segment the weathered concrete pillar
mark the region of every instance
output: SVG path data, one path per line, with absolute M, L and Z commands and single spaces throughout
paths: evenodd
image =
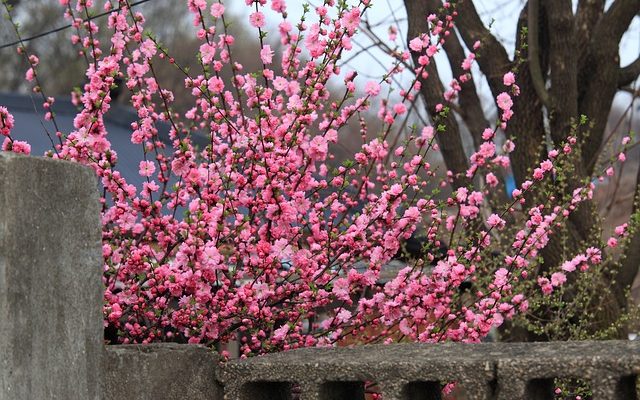
M 29 399 L 102 400 L 102 393 L 100 372 L 103 360 L 102 293 L 101 277 L 102 259 L 97 183 L 91 170 L 76 164 L 59 161 L 0 153 L 0 400 Z

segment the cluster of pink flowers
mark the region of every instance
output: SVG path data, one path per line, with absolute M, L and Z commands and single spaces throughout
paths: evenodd
M 15 125 L 15 121 L 13 116 L 6 107 L 0 106 L 0 135 L 4 136 L 2 144 L 2 150 L 17 153 L 30 154 L 31 150 L 31 146 L 27 143 L 23 141 L 15 140 L 11 137 L 11 132 Z
M 547 243 L 555 225 L 590 194 L 590 188 L 578 188 L 571 203 L 531 207 L 524 227 L 515 234 L 512 254 L 503 254 L 504 266 L 494 270 L 489 286 L 476 288 L 469 302 L 456 300 L 462 283 L 476 280 L 477 269 L 491 253 L 492 236 L 507 224 L 505 215 L 524 205 L 524 193 L 554 172 L 554 160 L 571 150 L 552 153 L 514 194 L 514 203 L 505 211 L 483 217 L 487 193 L 472 188 L 458 187 L 444 200 L 427 191 L 429 183 L 438 181 L 435 169 L 425 160 L 429 152 L 439 149 L 434 139 L 439 133 L 430 125 L 411 132 L 406 144 L 395 147 L 386 140 L 398 129 L 397 119 L 417 97 L 426 68 L 454 27 L 455 7 L 447 2 L 442 15 L 427 15 L 430 31 L 409 41 L 409 50 L 418 54 L 414 80 L 392 100 L 377 97 L 410 58 L 410 51 L 402 52 L 379 81 L 360 82 L 355 73 L 344 71 L 338 62 L 349 50 L 369 0 L 360 0 L 356 6 L 326 0 L 294 28 L 287 16 L 284 0 L 245 0 L 251 10 L 248 23 L 261 39 L 261 70 L 248 72 L 233 57 L 234 38 L 220 22 L 226 12 L 222 3 L 199 0 L 184 1 L 192 14 L 200 44 L 201 71 L 192 76 L 176 64 L 170 53 L 144 34 L 144 16 L 132 10 L 126 0 L 103 2 L 111 34 L 107 52 L 96 40 L 97 24 L 80 19 L 98 1 L 60 0 L 78 33 L 73 39 L 89 58 L 88 81 L 76 102 L 81 107 L 71 132 L 61 135 L 54 156 L 93 167 L 105 191 L 102 211 L 106 326 L 116 330 L 122 343 L 182 340 L 192 343 L 218 344 L 239 338 L 245 355 L 304 346 L 330 345 L 352 336 L 363 342 L 395 340 L 397 333 L 417 341 L 478 340 L 515 313 L 527 311 L 526 293 L 513 293 L 512 282 L 528 278 L 531 263 Z M 138 165 L 144 185 L 135 188 L 118 171 L 118 155 L 111 147 L 104 122 L 117 76 L 123 79 L 139 119 L 132 126 L 131 142 L 140 145 L 144 158 Z M 505 91 L 496 97 L 501 116 L 495 129 L 487 127 L 480 148 L 471 156 L 470 179 L 482 172 L 488 186 L 498 185 L 498 171 L 507 169 L 514 144 L 508 140 L 501 152 L 494 142 L 497 129 L 504 129 L 512 115 L 513 100 L 519 93 L 513 73 L 504 75 Z M 174 97 L 155 77 L 154 63 L 173 63 L 193 95 L 193 107 L 182 116 L 169 111 Z M 379 285 L 381 271 L 416 230 L 427 238 L 428 258 L 407 266 L 385 285 Z M 562 266 L 562 272 L 537 279 L 544 293 L 565 282 L 565 273 L 599 262 L 600 252 L 592 248 Z M 363 144 L 350 160 L 337 164 L 332 152 L 352 120 L 359 120 Z M 266 10 L 281 15 L 278 31 L 280 66 L 273 66 L 275 50 L 262 38 L 274 39 L 266 30 Z M 0 107 L 0 131 L 10 142 L 6 149 L 20 151 L 26 148 L 8 137 L 14 121 L 6 109 Z M 476 57 L 472 51 L 462 64 L 466 74 L 453 80 L 443 102 L 454 100 Z M 373 135 L 362 116 L 374 103 L 382 126 L 380 135 Z M 158 123 L 169 123 L 171 145 L 160 140 Z M 204 132 L 208 146 L 196 148 L 191 137 Z M 471 226 L 482 227 L 470 239 L 455 234 Z M 449 245 L 443 259 L 435 259 L 439 247 Z M 230 81 L 222 80 L 223 69 L 233 73 Z M 445 113 L 442 103 L 435 108 Z

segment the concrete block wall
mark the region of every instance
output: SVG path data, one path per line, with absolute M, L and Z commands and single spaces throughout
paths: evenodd
M 465 391 L 467 400 L 551 399 L 554 377 L 581 378 L 591 383 L 595 400 L 637 400 L 636 382 L 640 369 L 640 341 L 462 344 L 403 344 L 349 348 L 312 348 L 223 363 L 213 351 L 201 346 L 169 344 L 104 346 L 102 328 L 101 243 L 97 183 L 91 170 L 70 163 L 0 153 L 0 400 L 42 399 L 89 400 L 262 400 L 364 400 L 364 384 L 374 382 L 387 400 L 435 400 L 441 398 L 441 383 L 456 381 Z
M 578 378 L 589 382 L 594 392 L 593 400 L 636 400 L 636 377 L 640 371 L 640 341 L 586 341 L 581 342 L 524 343 L 494 343 L 466 344 L 462 343 L 373 345 L 350 348 L 309 348 L 255 358 L 230 362 L 220 367 L 217 376 L 228 399 L 248 400 L 253 399 L 293 399 L 293 392 L 299 392 L 299 399 L 306 400 L 363 399 L 364 382 L 374 382 L 383 394 L 384 400 L 434 400 L 442 398 L 441 384 L 457 381 L 467 400 L 511 400 L 516 399 L 539 400 L 553 399 L 553 378 Z

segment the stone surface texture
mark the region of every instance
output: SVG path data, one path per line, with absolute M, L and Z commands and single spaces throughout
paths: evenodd
M 595 399 L 626 400 L 636 399 L 635 378 L 640 372 L 640 342 L 621 341 L 587 342 L 524 343 L 438 344 L 406 344 L 365 346 L 352 348 L 304 349 L 226 363 L 218 371 L 218 380 L 224 384 L 226 399 L 243 400 L 257 398 L 257 391 L 270 391 L 272 399 L 292 399 L 288 386 L 298 386 L 302 400 L 362 399 L 361 383 L 374 381 L 384 394 L 384 400 L 428 400 L 441 398 L 438 383 L 457 381 L 468 400 L 553 399 L 553 377 L 579 378 L 591 381 Z
M 102 399 L 100 383 L 100 366 L 103 354 L 102 333 L 101 234 L 97 182 L 92 171 L 79 165 L 55 160 L 0 153 L 0 400 L 43 399 L 87 400 Z
M 165 343 L 163 344 L 137 345 L 123 345 L 107 346 L 106 362 L 104 371 L 106 399 L 121 400 L 129 399 L 142 400 L 213 400 L 222 399 L 221 388 L 215 380 L 215 372 L 219 360 L 217 354 L 204 346 Z

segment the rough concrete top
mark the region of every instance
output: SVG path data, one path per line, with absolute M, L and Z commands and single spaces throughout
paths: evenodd
M 577 359 L 592 358 L 617 361 L 640 357 L 640 341 L 575 341 L 568 342 L 512 343 L 405 343 L 389 345 L 374 345 L 336 348 L 304 348 L 252 358 L 232 361 L 227 364 L 224 368 L 236 368 L 252 366 L 263 368 L 268 366 L 285 364 L 300 367 L 308 366 L 351 365 L 369 364 L 373 367 L 381 363 L 404 364 L 453 364 L 461 362 L 476 362 L 517 360 L 521 362 L 567 359 L 573 358 Z
M 558 377 L 575 377 L 597 382 L 598 387 L 595 391 L 603 399 L 631 399 L 623 389 L 633 390 L 620 384 L 622 379 L 640 373 L 640 342 L 620 341 L 586 342 L 523 343 L 490 343 L 468 344 L 461 343 L 376 345 L 347 348 L 310 348 L 227 362 L 218 371 L 218 378 L 225 386 L 225 392 L 233 399 L 253 399 L 268 387 L 255 385 L 251 382 L 289 382 L 301 385 L 307 399 L 341 399 L 334 394 L 344 389 L 344 382 L 377 382 L 385 393 L 385 399 L 407 399 L 406 390 L 415 382 L 459 382 L 466 391 L 467 399 L 529 399 L 548 398 L 551 379 Z M 528 382 L 541 381 L 548 382 L 541 387 L 528 385 Z M 538 398 L 531 390 L 544 393 Z

